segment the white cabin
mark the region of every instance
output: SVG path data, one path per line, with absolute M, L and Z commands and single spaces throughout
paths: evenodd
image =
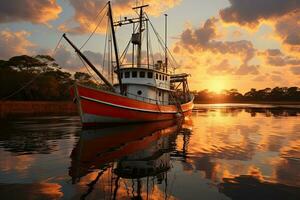
M 121 78 L 124 88 L 126 96 L 130 98 L 140 100 L 149 103 L 157 104 L 162 105 L 170 105 L 170 99 L 169 95 L 170 91 L 170 75 L 164 72 L 157 70 L 146 68 L 120 68 L 120 74 Z M 115 89 L 119 90 L 119 85 L 115 85 Z

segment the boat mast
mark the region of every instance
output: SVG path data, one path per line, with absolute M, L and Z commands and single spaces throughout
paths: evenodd
M 111 28 L 113 42 L 114 46 L 114 49 L 116 62 L 117 71 L 116 69 L 119 84 L 120 88 L 120 93 L 123 94 L 124 94 L 124 86 L 123 88 L 120 72 L 120 62 L 119 57 L 117 44 L 115 32 L 113 19 L 111 5 L 110 1 L 108 1 L 108 6 L 109 10 L 108 13 L 110 20 L 109 19 Z
M 114 88 L 112 84 L 100 73 L 97 69 L 87 58 L 72 42 L 68 39 L 65 33 L 64 32 L 63 36 L 66 40 L 74 49 L 77 54 L 87 63 L 90 67 L 101 79 L 110 89 L 114 91 Z
M 142 43 L 142 34 L 143 28 L 142 30 L 143 22 L 143 8 L 148 6 L 150 5 L 141 5 L 143 6 L 139 6 L 132 8 L 135 9 L 140 9 L 139 18 L 139 40 L 138 45 L 137 60 L 137 67 L 141 67 L 141 59 Z

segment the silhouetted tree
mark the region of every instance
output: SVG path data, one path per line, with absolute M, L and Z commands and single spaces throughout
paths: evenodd
M 202 102 L 209 102 L 213 103 L 214 102 L 216 103 L 221 101 L 222 102 L 238 102 L 261 101 L 300 101 L 300 88 L 296 87 L 276 87 L 272 89 L 270 88 L 264 88 L 266 89 L 257 90 L 253 88 L 249 91 L 247 92 L 243 95 L 240 93 L 235 89 L 228 90 L 224 90 L 221 94 L 214 93 L 207 90 L 205 90 L 198 92 L 194 92 L 195 96 L 195 101 Z

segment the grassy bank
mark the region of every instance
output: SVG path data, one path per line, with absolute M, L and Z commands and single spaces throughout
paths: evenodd
M 29 116 L 52 115 L 73 115 L 77 114 L 77 108 L 75 104 L 73 102 L 69 101 L 63 101 L 65 102 L 57 101 L 0 101 L 0 118 L 6 118 L 18 116 Z

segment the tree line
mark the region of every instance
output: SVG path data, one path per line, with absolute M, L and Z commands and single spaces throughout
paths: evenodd
M 30 56 L 26 55 L 19 56 L 14 56 L 7 60 L 0 60 L 0 100 L 26 100 L 24 101 L 33 100 L 70 100 L 70 89 L 75 80 L 83 84 L 93 86 L 97 86 L 97 85 L 89 74 L 81 72 L 77 72 L 73 75 L 70 73 L 63 70 L 55 61 L 51 56 L 45 55 Z M 24 87 L 24 89 L 19 89 Z
M 296 87 L 275 87 L 273 88 L 267 88 L 259 90 L 253 88 L 249 91 L 243 94 L 241 93 L 236 89 L 227 90 L 223 90 L 221 93 L 217 93 L 209 91 L 210 90 L 195 91 L 191 92 L 194 94 L 195 98 L 195 102 L 207 102 L 216 103 L 221 102 L 219 103 L 226 102 L 254 102 L 259 101 L 263 102 L 282 101 L 300 101 L 300 88 Z

